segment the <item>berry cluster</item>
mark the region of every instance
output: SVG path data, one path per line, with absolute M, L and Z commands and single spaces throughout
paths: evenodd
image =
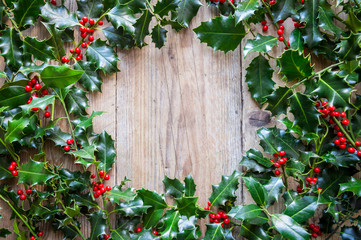
M 272 159 L 270 160 L 274 165 L 275 168 L 279 168 L 286 163 L 288 159 L 285 157 L 284 157 L 286 153 L 284 152 L 286 151 L 281 151 L 278 153 L 273 154 L 273 157 L 277 158 L 280 157 L 276 163 L 276 161 Z M 276 171 L 275 169 L 275 175 L 278 176 L 281 174 L 281 171 L 277 169 Z
M 224 225 L 222 224 L 228 224 L 230 223 L 230 219 L 228 217 L 227 213 L 222 211 L 219 211 L 219 212 L 215 214 L 211 213 L 209 213 L 210 221 L 210 223 L 221 223 L 222 220 L 224 222 L 220 225 L 223 227 Z M 211 204 L 211 202 L 208 202 L 207 205 L 209 205 L 205 207 L 204 210 L 209 211 Z
M 25 90 L 26 92 L 30 92 L 34 91 L 31 96 L 27 102 L 27 104 L 30 104 L 32 101 L 34 96 L 35 97 L 40 97 L 45 96 L 49 94 L 49 92 L 46 88 L 42 89 L 42 85 L 39 82 L 38 76 L 34 76 L 30 81 L 29 80 L 26 86 L 25 85 Z M 44 117 L 48 118 L 51 116 L 50 112 L 46 111 L 44 113 Z M 38 111 L 40 109 L 36 107 L 35 107 L 30 110 L 34 111 Z M 46 110 L 48 109 L 48 105 L 45 109 Z
M 12 175 L 14 176 L 18 176 L 18 171 L 16 170 L 17 164 L 16 162 L 12 162 L 9 166 L 8 168 L 10 172 L 11 170 Z
M 103 194 L 108 191 L 110 191 L 113 189 L 109 186 L 105 186 L 101 183 L 92 182 L 93 190 L 94 194 L 94 198 L 98 198 L 99 197 Z M 99 176 L 105 180 L 109 180 L 110 178 L 111 177 L 102 170 L 99 171 Z M 96 176 L 97 175 L 93 174 L 91 176 L 92 179 L 96 178 Z
M 21 196 L 20 197 L 20 200 L 24 201 L 25 199 L 26 201 L 27 196 L 24 194 L 23 189 L 22 191 L 21 189 L 17 191 L 17 195 Z M 34 192 L 30 189 L 28 189 L 25 191 L 28 196 L 29 196 Z
M 314 224 L 310 224 L 309 226 L 311 231 L 313 232 L 312 235 L 313 238 L 317 238 L 318 236 L 322 236 L 322 232 L 320 231 L 320 227 Z
M 70 147 L 75 141 L 78 148 L 82 148 L 82 145 L 78 143 L 78 140 L 74 141 L 74 139 L 68 139 L 67 138 L 66 143 L 69 144 L 63 147 L 64 151 L 68 152 L 69 150 L 70 152 L 71 147 Z
M 42 231 L 37 234 L 38 237 L 42 237 L 44 233 Z M 35 240 L 36 239 L 33 235 L 32 237 L 31 235 L 30 240 Z
M 135 229 L 135 233 L 140 233 L 142 230 L 143 229 L 139 227 Z M 158 236 L 158 231 L 157 230 L 153 230 L 152 233 L 156 236 Z

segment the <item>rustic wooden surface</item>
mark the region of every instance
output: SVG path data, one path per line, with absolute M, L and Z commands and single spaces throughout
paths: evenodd
M 126 51 L 118 51 L 120 73 L 103 77 L 102 93 L 89 93 L 90 104 L 89 113 L 93 110 L 104 111 L 103 115 L 95 119 L 94 129 L 97 133 L 106 130 L 116 140 L 117 156 L 116 163 L 111 173 L 111 185 L 118 184 L 126 177 L 132 180 L 129 185 L 135 188 L 143 188 L 164 192 L 162 181 L 165 175 L 184 179 L 188 174 L 192 174 L 197 185 L 198 204 L 205 205 L 211 193 L 211 185 L 219 182 L 222 174 L 230 174 L 235 168 L 240 170 L 239 163 L 243 153 L 250 148 L 255 147 L 259 149 L 256 131 L 263 123 L 257 120 L 261 110 L 251 98 L 245 80 L 245 71 L 253 57 L 241 58 L 242 46 L 231 53 L 215 52 L 197 39 L 195 34 L 191 29 L 199 25 L 201 21 L 207 20 L 216 13 L 205 5 L 191 24 L 191 28 L 177 33 L 169 29 L 166 46 L 160 50 L 155 48 L 150 39 L 146 39 L 150 45 L 141 49 L 134 49 Z M 11 230 L 10 211 L 1 201 L 1 213 L 6 217 L 0 223 L 0 227 L 7 227 Z M 238 203 L 248 203 L 252 201 L 246 189 L 240 184 Z M 53 159 L 66 162 L 65 167 L 77 168 L 67 160 L 60 151 L 50 153 Z M 44 239 L 62 240 L 62 234 L 54 235 L 48 226 Z M 47 37 L 46 31 L 42 28 L 35 28 L 30 31 L 33 36 Z M 76 7 L 73 0 L 67 2 L 74 11 Z M 283 42 L 273 55 L 278 55 L 283 47 Z M 84 220 L 85 237 L 90 232 Z M 67 127 L 66 122 L 60 122 L 63 128 Z M 273 119 L 268 125 L 276 124 Z M 273 207 L 276 211 L 281 205 Z M 7 239 L 14 239 L 13 235 Z M 286 26 L 286 35 L 289 33 Z M 0 63 L 3 67 L 3 58 Z M 285 24 L 292 26 L 291 22 Z M 275 33 L 269 30 L 269 34 Z

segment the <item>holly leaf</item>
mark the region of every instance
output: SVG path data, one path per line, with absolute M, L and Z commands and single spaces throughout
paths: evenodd
M 327 98 L 330 106 L 335 105 L 335 106 L 345 108 L 346 110 L 350 108 L 349 104 L 349 100 L 352 90 L 352 89 L 345 80 L 337 75 L 337 72 L 327 71 L 318 79 L 317 85 L 318 87 L 311 93 L 317 93 L 321 97 Z
M 56 146 L 63 146 L 67 145 L 66 141 L 68 140 L 66 139 L 72 139 L 71 135 L 67 133 L 62 132 L 58 126 L 54 126 L 54 127 L 47 130 L 47 132 L 48 138 L 54 142 Z
M 54 95 L 47 95 L 40 98 L 38 97 L 33 97 L 33 99 L 31 103 L 30 104 L 22 105 L 21 107 L 23 111 L 23 113 L 28 114 L 30 113 L 31 109 L 35 108 L 36 107 L 42 110 L 45 110 L 46 107 L 54 103 L 55 97 Z
M 298 50 L 298 51 L 300 54 L 303 53 L 304 47 L 302 36 L 302 35 L 301 31 L 297 28 L 291 32 L 289 39 L 291 49 Z
M 96 64 L 96 69 L 100 69 L 105 73 L 103 74 L 108 74 L 119 71 L 117 67 L 117 61 L 119 60 L 114 49 L 106 45 L 106 41 L 103 41 L 99 39 L 96 39 L 92 44 L 88 46 L 86 54 L 87 60 Z
M 166 41 L 166 37 L 167 31 L 158 24 L 152 29 L 152 39 L 153 43 L 155 43 L 156 48 L 159 48 L 163 47 Z
M 198 0 L 181 0 L 181 1 L 177 10 L 176 11 L 176 19 L 178 23 L 179 23 L 185 27 L 189 27 L 189 24 L 193 18 L 194 17 L 196 16 L 199 9 L 202 5 L 202 3 Z
M 59 60 L 61 59 L 61 57 L 65 56 L 65 50 L 64 50 L 62 37 L 61 37 L 65 30 L 60 30 L 56 28 L 54 24 L 50 24 L 43 22 L 41 23 L 45 26 L 49 33 L 51 37 L 46 41 L 47 45 L 51 46 L 52 51 L 55 58 Z
M 155 209 L 164 209 L 168 206 L 164 200 L 164 197 L 161 196 L 157 193 L 143 188 L 138 190 L 137 191 L 138 196 L 142 199 L 145 205 L 149 205 L 153 207 Z
M 162 220 L 163 220 L 163 224 L 165 225 L 165 229 L 160 233 L 161 235 L 161 239 L 167 240 L 171 240 L 175 238 L 177 236 L 178 230 L 178 223 L 181 218 L 180 217 L 180 213 L 177 211 L 171 211 L 166 213 Z
M 103 8 L 104 8 L 102 1 L 103 0 L 78 0 L 77 3 L 77 8 L 78 6 L 77 12 L 78 16 L 80 19 L 85 16 L 89 18 L 96 19 L 100 17 L 103 12 Z
M 284 51 L 280 58 L 277 59 L 277 63 L 280 68 L 280 71 L 282 75 L 287 78 L 288 81 L 298 80 L 302 80 L 304 78 L 311 76 L 313 71 L 313 67 L 310 66 L 311 62 L 310 59 L 310 55 L 309 55 L 305 57 L 297 51 L 295 50 L 290 50 L 292 49 Z
M 246 34 L 244 27 L 241 23 L 235 25 L 235 18 L 231 15 L 227 17 L 221 16 L 214 18 L 207 22 L 202 22 L 200 26 L 194 29 L 193 29 L 202 43 L 207 43 L 207 45 L 211 47 L 215 50 L 220 50 L 225 52 L 225 53 L 231 50 L 235 50 L 241 42 Z
M 77 116 L 82 115 L 87 115 L 86 109 L 88 106 L 88 100 L 86 96 L 86 92 L 81 89 L 74 86 L 72 87 L 71 87 L 69 92 L 66 96 L 64 101 L 65 101 L 66 106 L 69 113 L 72 113 Z
M 234 171 L 231 176 L 226 176 L 222 175 L 222 181 L 217 185 L 212 185 L 212 193 L 209 199 L 211 203 L 211 206 L 215 206 L 224 205 L 226 201 L 227 201 L 232 198 L 235 198 L 235 192 L 238 188 L 239 182 L 238 182 L 240 175 L 239 171 Z
M 1 31 L 0 46 L 1 56 L 3 56 L 5 60 L 7 65 L 14 71 L 18 70 L 22 64 L 22 56 L 23 54 L 21 49 L 22 47 L 22 42 L 19 34 L 15 29 L 11 27 Z
M 144 205 L 143 201 L 138 197 L 137 197 L 132 200 L 127 202 L 124 202 L 119 204 L 119 208 L 116 209 L 116 211 L 123 215 L 127 217 L 130 217 L 141 216 L 146 213 L 151 206 L 149 205 Z
M 278 22 L 280 20 L 285 20 L 293 15 L 295 15 L 296 14 L 295 1 L 291 0 L 278 0 L 276 5 L 272 8 L 272 14 L 274 22 Z
M 281 193 L 282 193 L 284 187 L 283 181 L 281 177 L 271 177 L 271 178 L 264 186 L 265 190 L 266 189 L 268 197 L 267 196 L 268 200 L 267 206 L 271 206 L 276 200 L 278 203 L 278 198 Z
M 304 41 L 307 43 L 308 47 L 313 48 L 318 45 L 320 44 L 323 39 L 321 32 L 319 30 L 319 21 L 318 17 L 319 13 L 319 0 L 308 0 L 304 2 L 304 7 L 300 12 L 300 17 L 301 17 L 300 21 L 306 23 L 306 25 L 304 29 L 305 33 L 303 36 Z
M 149 26 L 153 16 L 151 12 L 148 10 L 143 10 L 143 13 L 139 19 L 138 18 L 134 25 L 135 29 L 135 41 L 136 45 L 140 48 L 146 45 L 146 44 L 144 41 L 145 37 L 149 34 Z
M 356 33 L 360 31 L 361 31 L 361 22 L 354 13 L 351 7 L 351 11 L 348 14 L 348 16 L 346 20 L 344 22 L 351 31 L 352 29 L 352 32 Z
M 221 224 L 206 224 L 207 228 L 204 239 L 221 240 L 223 240 L 225 232 Z
M 322 158 L 325 162 L 329 163 L 333 163 L 331 164 L 338 167 L 345 167 L 356 166 L 356 164 L 360 161 L 358 156 L 355 154 L 344 153 L 337 151 L 332 151 L 328 154 L 326 154 L 322 156 Z
M 129 231 L 126 230 L 120 227 L 120 228 L 112 230 L 111 235 L 111 239 L 114 240 L 122 240 L 131 239 L 131 236 L 129 235 Z
M 79 80 L 83 73 L 83 71 L 73 70 L 66 66 L 48 66 L 41 72 L 40 76 L 43 83 L 47 86 L 53 88 L 64 88 L 70 85 L 75 83 Z
M 302 198 L 299 198 L 290 203 L 283 212 L 283 214 L 290 216 L 293 220 L 300 224 L 304 223 L 306 221 L 313 216 L 318 206 L 317 197 L 313 196 L 306 196 Z
M 108 28 L 102 29 L 102 31 L 107 39 L 110 45 L 113 46 L 119 47 L 122 49 L 129 49 L 136 45 L 132 35 L 126 32 L 125 32 L 123 28 L 116 29 L 115 30 L 113 26 L 109 26 Z
M 34 59 L 35 60 L 39 60 L 45 62 L 47 62 L 52 59 L 55 59 L 51 48 L 48 44 L 47 46 L 46 40 L 40 41 L 39 42 L 36 38 L 26 37 L 23 41 L 23 48 L 26 53 L 33 55 Z
M 170 11 L 175 11 L 178 6 L 180 2 L 180 0 L 161 0 L 163 1 L 158 1 L 154 7 L 154 13 L 160 16 L 161 18 L 168 15 Z
M 163 182 L 165 186 L 167 196 L 168 195 L 170 195 L 176 198 L 181 198 L 183 195 L 185 188 L 184 184 L 183 184 L 177 179 L 176 178 L 172 179 L 168 178 L 166 175 L 163 181 Z
M 23 183 L 27 184 L 31 186 L 39 184 L 43 184 L 45 183 L 52 178 L 55 177 L 45 166 L 46 162 L 40 162 L 30 159 L 30 161 L 20 166 L 18 170 L 19 174 L 19 178 L 18 183 Z
M 151 207 L 147 212 L 147 213 L 143 218 L 143 225 L 144 229 L 149 229 L 155 226 L 159 221 L 162 218 L 164 209 L 157 209 L 153 207 Z
M 30 119 L 29 118 L 21 117 L 21 118 L 17 120 L 13 120 L 9 122 L 8 128 L 6 133 L 4 137 L 4 141 L 8 143 L 11 143 L 15 141 L 19 141 L 24 135 L 23 130 L 29 125 L 30 121 Z
M 285 170 L 287 175 L 295 177 L 299 177 L 299 175 L 303 173 L 305 169 L 305 165 L 301 162 L 297 160 L 293 159 L 289 159 L 291 160 L 288 160 Z
M 311 235 L 294 220 L 290 217 L 286 215 L 282 214 L 272 214 L 271 218 L 273 225 L 275 228 L 283 237 L 288 238 L 292 240 L 299 240 L 303 239 L 304 240 L 308 240 L 310 236 Z
M 12 179 L 11 178 L 13 177 L 11 171 L 8 170 L 8 168 L 12 162 L 8 157 L 2 156 L 0 158 L 0 180 Z
M 328 31 L 335 35 L 338 39 L 340 36 L 343 32 L 343 30 L 335 24 L 334 25 L 333 19 L 335 16 L 334 12 L 331 8 L 331 5 L 327 3 L 328 4 L 323 4 L 323 6 L 319 6 L 319 27 L 323 28 L 323 29 Z
M 112 167 L 113 163 L 115 162 L 116 152 L 114 145 L 114 141 L 109 134 L 105 131 L 104 131 L 93 141 L 96 146 L 97 151 L 96 154 L 97 159 L 101 162 L 98 166 L 99 171 L 100 170 L 104 170 L 104 172 L 108 172 Z
M 106 225 L 107 227 L 106 220 L 104 217 L 104 214 L 102 210 L 98 210 L 100 211 L 94 212 L 88 215 L 88 221 L 90 222 L 91 228 L 91 233 L 89 239 L 90 240 L 97 240 L 100 235 L 104 235 L 106 233 L 105 231 Z
M 0 107 L 5 107 L 14 108 L 25 103 L 30 98 L 31 94 L 30 92 L 26 92 L 24 89 L 23 83 L 18 85 L 5 85 L 1 88 L 0 89 Z
M 193 179 L 191 175 L 190 174 L 184 179 L 185 185 L 185 195 L 186 197 L 190 197 L 194 196 L 196 190 L 196 186 Z
M 341 41 L 337 46 L 337 47 L 339 50 L 337 53 L 338 56 L 343 60 L 350 61 L 355 60 L 359 55 L 360 50 L 361 52 L 360 44 L 361 40 L 361 36 L 360 35 L 351 33 L 349 37 L 346 39 Z
M 273 47 L 277 44 L 278 39 L 272 36 L 264 36 L 258 33 L 255 39 L 248 39 L 243 51 L 245 59 L 249 52 L 263 52 L 265 53 L 271 51 Z
M 292 95 L 293 93 L 291 89 L 292 88 L 284 87 L 279 87 L 271 94 L 267 96 L 266 96 L 268 104 L 267 108 L 266 109 L 272 112 L 272 115 L 277 116 L 281 114 L 287 114 L 287 110 L 289 106 L 289 99 Z
M 141 12 L 142 9 L 146 9 L 146 1 L 142 0 L 118 0 L 121 5 L 127 5 L 134 13 L 138 13 Z
M 361 229 L 355 226 L 351 226 L 353 227 L 343 227 L 342 226 L 340 235 L 342 239 L 343 240 L 360 240 L 361 233 Z
M 267 168 L 269 168 L 274 165 L 273 164 L 269 159 L 263 156 L 262 152 L 261 152 L 258 150 L 252 148 L 246 152 L 247 157 L 250 159 L 254 160 L 263 166 Z
M 91 145 L 89 146 L 87 146 L 71 153 L 76 159 L 79 158 L 92 160 L 95 159 L 95 155 L 94 154 L 95 150 L 95 146 Z
M 56 28 L 63 29 L 70 27 L 77 26 L 75 25 L 80 25 L 78 21 L 75 13 L 69 13 L 69 11 L 66 7 L 62 6 L 54 6 L 51 4 L 47 2 L 41 9 L 41 15 L 46 22 L 50 24 L 54 24 Z
M 13 3 L 14 7 L 13 14 L 14 12 L 14 19 L 20 29 L 24 29 L 25 26 L 29 26 L 34 24 L 34 23 L 41 12 L 41 8 L 44 4 L 44 0 L 20 0 L 18 1 Z
M 265 97 L 273 92 L 275 83 L 272 79 L 273 69 L 271 68 L 267 59 L 261 55 L 260 55 L 253 59 L 249 66 L 246 70 L 247 71 L 246 78 L 246 82 L 250 92 L 253 98 L 260 104 L 264 103 L 266 101 Z M 247 48 L 247 43 L 246 46 Z
M 267 192 L 264 186 L 259 182 L 252 177 L 244 177 L 242 178 L 243 180 L 245 185 L 249 191 L 253 199 L 257 204 L 262 206 L 266 206 L 266 202 L 268 201 L 268 197 Z
M 112 190 L 108 191 L 107 194 L 108 197 L 111 202 L 119 204 L 121 200 L 128 202 L 134 199 L 136 195 L 131 188 L 129 188 L 124 191 L 121 190 L 121 187 L 116 187 L 118 186 L 114 187 L 113 186 Z
M 84 72 L 82 76 L 80 77 L 79 82 L 79 83 L 83 85 L 86 90 L 91 91 L 97 91 L 101 92 L 101 90 L 102 80 L 98 71 L 94 71 L 95 67 L 96 69 L 96 64 L 91 62 L 83 61 L 76 61 L 73 66 L 75 70 L 83 71 Z
M 110 10 L 107 14 L 109 20 L 116 29 L 117 29 L 121 27 L 127 32 L 131 34 L 134 33 L 135 29 L 133 25 L 136 21 L 136 18 L 133 13 L 129 8 L 128 6 L 117 4 L 115 7 Z
M 350 180 L 352 175 L 356 172 L 355 171 L 349 168 L 344 168 L 340 167 L 338 168 L 334 167 L 326 169 L 323 169 L 322 173 L 320 177 L 318 177 L 318 183 L 317 187 L 322 189 L 323 190 L 321 194 L 324 197 L 332 196 L 331 197 L 337 196 L 338 193 L 340 188 L 340 184 L 346 182 Z
M 176 199 L 177 207 L 177 208 L 179 212 L 182 216 L 186 216 L 188 219 L 192 216 L 196 215 L 198 208 L 197 203 L 198 197 L 181 197 Z
M 271 239 L 267 234 L 264 229 L 257 225 L 253 225 L 248 223 L 243 223 L 241 226 L 240 232 L 239 235 L 245 237 L 250 240 L 267 240 Z
M 340 188 L 339 193 L 350 192 L 351 192 L 355 195 L 359 197 L 361 197 L 361 180 L 357 179 L 356 179 L 353 177 L 351 177 L 351 181 L 350 179 L 347 183 L 342 183 L 340 184 Z
M 254 204 L 251 204 L 247 205 L 238 205 L 234 207 L 229 211 L 227 215 L 230 217 L 234 218 L 241 221 L 249 219 L 252 219 L 258 216 L 259 216 L 262 211 L 262 209 L 258 206 Z
M 76 133 L 77 129 L 81 129 L 85 130 L 90 127 L 92 126 L 92 122 L 94 117 L 99 116 L 100 116 L 104 113 L 101 111 L 93 111 L 91 115 L 89 116 L 82 116 L 73 120 L 72 121 L 75 127 L 75 131 Z
M 250 159 L 247 155 L 244 155 L 240 163 L 240 165 L 246 167 L 248 171 L 253 172 L 266 172 L 268 169 L 262 165 L 260 164 L 255 160 Z
M 236 24 L 240 23 L 241 21 L 246 20 L 249 18 L 254 15 L 255 11 L 259 9 L 260 7 L 258 0 L 248 0 L 240 2 L 239 2 L 237 7 L 235 10 L 234 16 L 236 17 Z

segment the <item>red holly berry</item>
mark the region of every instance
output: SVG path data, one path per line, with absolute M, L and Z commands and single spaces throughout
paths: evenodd
M 43 236 L 43 232 L 42 231 L 37 234 L 39 237 Z
M 94 192 L 98 191 L 98 190 L 97 186 L 94 186 L 93 189 Z
M 221 219 L 222 217 L 222 215 L 218 213 L 219 214 L 216 214 L 215 218 L 217 219 Z
M 23 195 L 20 195 L 20 200 L 25 200 L 26 199 L 26 195 L 25 194 L 21 194 Z
M 278 162 L 273 165 L 277 168 L 281 167 L 280 166 L 280 162 L 279 164 Z
M 99 190 L 105 186 L 103 184 L 99 184 L 98 187 Z
M 106 189 L 105 188 L 101 188 L 100 190 L 102 194 L 106 192 Z
M 266 22 L 268 21 L 265 20 L 261 21 L 262 26 L 263 25 L 266 25 L 268 23 Z
M 310 181 L 311 186 L 312 185 L 315 185 L 317 183 L 314 181 Z
M 317 183 L 318 181 L 318 179 L 316 178 L 314 178 L 311 180 Z
M 142 231 L 142 228 L 137 228 L 135 232 L 138 233 Z
M 226 218 L 224 221 L 225 224 L 229 224 L 230 223 L 230 219 Z
M 88 20 L 88 17 L 85 17 L 85 15 L 82 19 L 82 20 L 85 24 Z
M 208 206 L 211 206 L 211 202 L 209 200 L 207 203 Z
M 284 37 L 282 36 L 281 36 L 277 39 L 281 42 L 285 41 L 284 40 Z
M 227 219 L 228 217 L 226 213 L 223 213 L 222 216 L 223 219 Z
M 207 207 L 204 207 L 204 210 L 208 211 L 209 210 L 209 206 L 205 206 Z
M 111 191 L 112 188 L 110 186 L 106 186 L 105 190 L 106 188 L 106 191 Z
M 349 120 L 346 118 L 342 120 L 342 124 L 346 126 L 349 124 Z
M 35 238 L 36 237 L 32 236 L 31 235 L 30 240 L 35 240 Z
M 82 48 L 87 48 L 87 43 L 83 42 L 81 45 Z
M 315 167 L 314 170 L 315 173 L 320 173 L 321 171 L 322 170 L 318 167 Z
M 213 223 L 214 221 L 214 219 L 212 218 L 210 218 L 210 223 Z
M 342 137 L 339 139 L 341 143 L 345 143 L 346 142 L 346 138 L 344 137 Z
M 286 28 L 282 25 L 280 26 L 279 27 L 280 30 L 284 30 Z
M 282 19 L 277 22 L 279 24 L 283 24 L 284 23 L 284 19 L 283 21 Z
M 103 25 L 103 21 L 99 20 L 101 21 L 98 21 L 98 25 Z
M 99 195 L 100 196 L 102 192 L 99 190 L 96 191 L 97 195 Z
M 286 160 L 285 162 L 284 158 L 282 158 L 279 160 L 279 164 L 283 165 L 284 163 L 285 165 Z
M 30 189 L 27 189 L 26 192 L 27 195 L 30 195 L 34 192 Z
M 345 112 L 341 112 L 340 115 L 342 118 L 345 118 L 347 114 Z
M 340 145 L 340 142 L 337 138 L 334 142 L 335 145 Z
M 32 87 L 30 85 L 26 85 L 25 87 L 25 91 L 28 92 L 32 91 Z
M 8 167 L 9 172 L 10 171 L 11 171 L 15 170 L 15 166 L 11 165 Z
M 17 165 L 17 163 L 16 162 L 12 162 L 11 165 L 13 165 L 15 168 Z
M 355 148 L 351 147 L 349 147 L 348 150 L 349 153 L 355 153 Z
M 317 192 L 318 190 L 321 194 L 323 190 L 321 188 L 317 188 Z
M 345 149 L 347 147 L 346 144 L 340 144 L 339 147 L 341 149 Z
M 110 178 L 111 177 L 107 174 L 104 176 L 104 180 L 109 180 Z
M 102 170 L 100 170 L 99 173 L 100 176 L 104 176 L 105 172 Z
M 308 182 L 312 181 L 312 178 L 311 177 L 307 177 L 306 180 Z
M 70 152 L 70 147 L 68 146 L 64 146 L 64 151 L 68 152 L 69 150 Z
M 337 136 L 342 137 L 343 135 L 343 133 L 339 131 L 338 133 L 337 131 Z
M 89 176 L 93 179 L 96 177 L 95 174 L 91 174 L 93 175 Z
M 17 193 L 18 195 L 22 195 L 23 193 L 23 191 L 22 190 L 18 190 Z
M 103 236 L 105 240 L 106 238 L 106 240 L 110 238 L 110 235 L 109 234 L 104 234 Z
M 159 233 L 155 230 L 153 230 L 152 232 L 156 237 L 158 234 Z
M 45 112 L 44 115 L 45 118 L 50 118 L 51 116 L 50 112 Z
M 272 5 L 276 4 L 276 1 L 272 0 L 271 0 L 269 4 Z
M 76 58 L 77 61 L 80 61 L 81 60 L 81 56 L 79 54 Z
M 355 141 L 355 145 L 357 146 L 361 146 L 361 142 L 359 141 Z
M 282 173 L 278 170 L 276 170 L 275 172 L 275 176 L 276 174 L 277 176 L 281 174 Z
M 48 93 L 49 93 L 47 89 L 43 89 L 42 91 L 42 95 L 45 95 L 43 96 L 48 95 Z
M 90 25 L 94 25 L 95 21 L 94 19 L 89 19 L 89 23 Z
M 52 0 L 49 2 L 53 5 L 56 5 L 57 4 L 56 0 Z
M 90 35 L 88 38 L 88 39 L 90 42 L 94 41 L 94 36 Z
M 281 157 L 285 156 L 286 152 L 285 154 L 285 151 L 280 151 L 279 154 Z
M 69 50 L 72 55 L 74 53 L 74 49 L 71 49 Z
M 283 30 L 279 29 L 278 31 L 277 29 L 277 33 L 279 36 L 283 35 Z
M 12 173 L 13 176 L 18 176 L 18 171 L 17 170 L 13 170 Z
M 318 234 L 316 233 L 312 233 L 312 237 L 315 238 L 319 237 L 318 236 Z
M 71 145 L 72 143 L 71 139 L 67 139 L 66 141 L 68 145 Z
M 100 196 L 96 193 L 98 192 L 94 192 L 93 196 L 95 197 L 93 198 L 98 198 Z
M 86 32 L 82 32 L 84 33 L 81 33 L 81 36 L 84 40 L 87 36 L 87 33 Z
M 265 33 L 268 29 L 268 26 L 266 25 L 262 27 L 262 29 Z

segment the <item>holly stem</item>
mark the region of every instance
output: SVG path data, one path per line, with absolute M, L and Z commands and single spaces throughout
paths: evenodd
M 109 214 L 107 210 L 107 204 L 105 198 L 105 196 L 103 196 L 103 207 L 104 207 L 103 211 L 105 214 L 107 218 L 107 223 L 110 231 L 113 231 L 111 225 Z
M 20 162 L 20 158 L 17 154 L 12 151 L 12 149 L 10 149 L 4 141 L 0 138 L 0 141 L 2 144 L 7 150 L 13 158 L 14 160 L 16 159 L 18 163 Z
M 76 230 L 83 240 L 87 240 L 86 239 L 80 230 L 74 222 L 70 223 L 73 225 Z
M 345 135 L 347 139 L 352 145 L 355 149 L 357 148 L 354 141 L 353 140 L 347 132 L 343 127 L 340 122 L 339 122 L 337 118 L 333 117 L 332 118 L 337 125 L 340 129 L 343 134 Z
M 160 22 L 158 21 L 162 21 L 162 19 L 154 13 L 154 8 L 153 7 L 149 2 L 149 0 L 146 0 L 146 2 L 149 7 L 149 11 L 155 16 L 157 21 Z

